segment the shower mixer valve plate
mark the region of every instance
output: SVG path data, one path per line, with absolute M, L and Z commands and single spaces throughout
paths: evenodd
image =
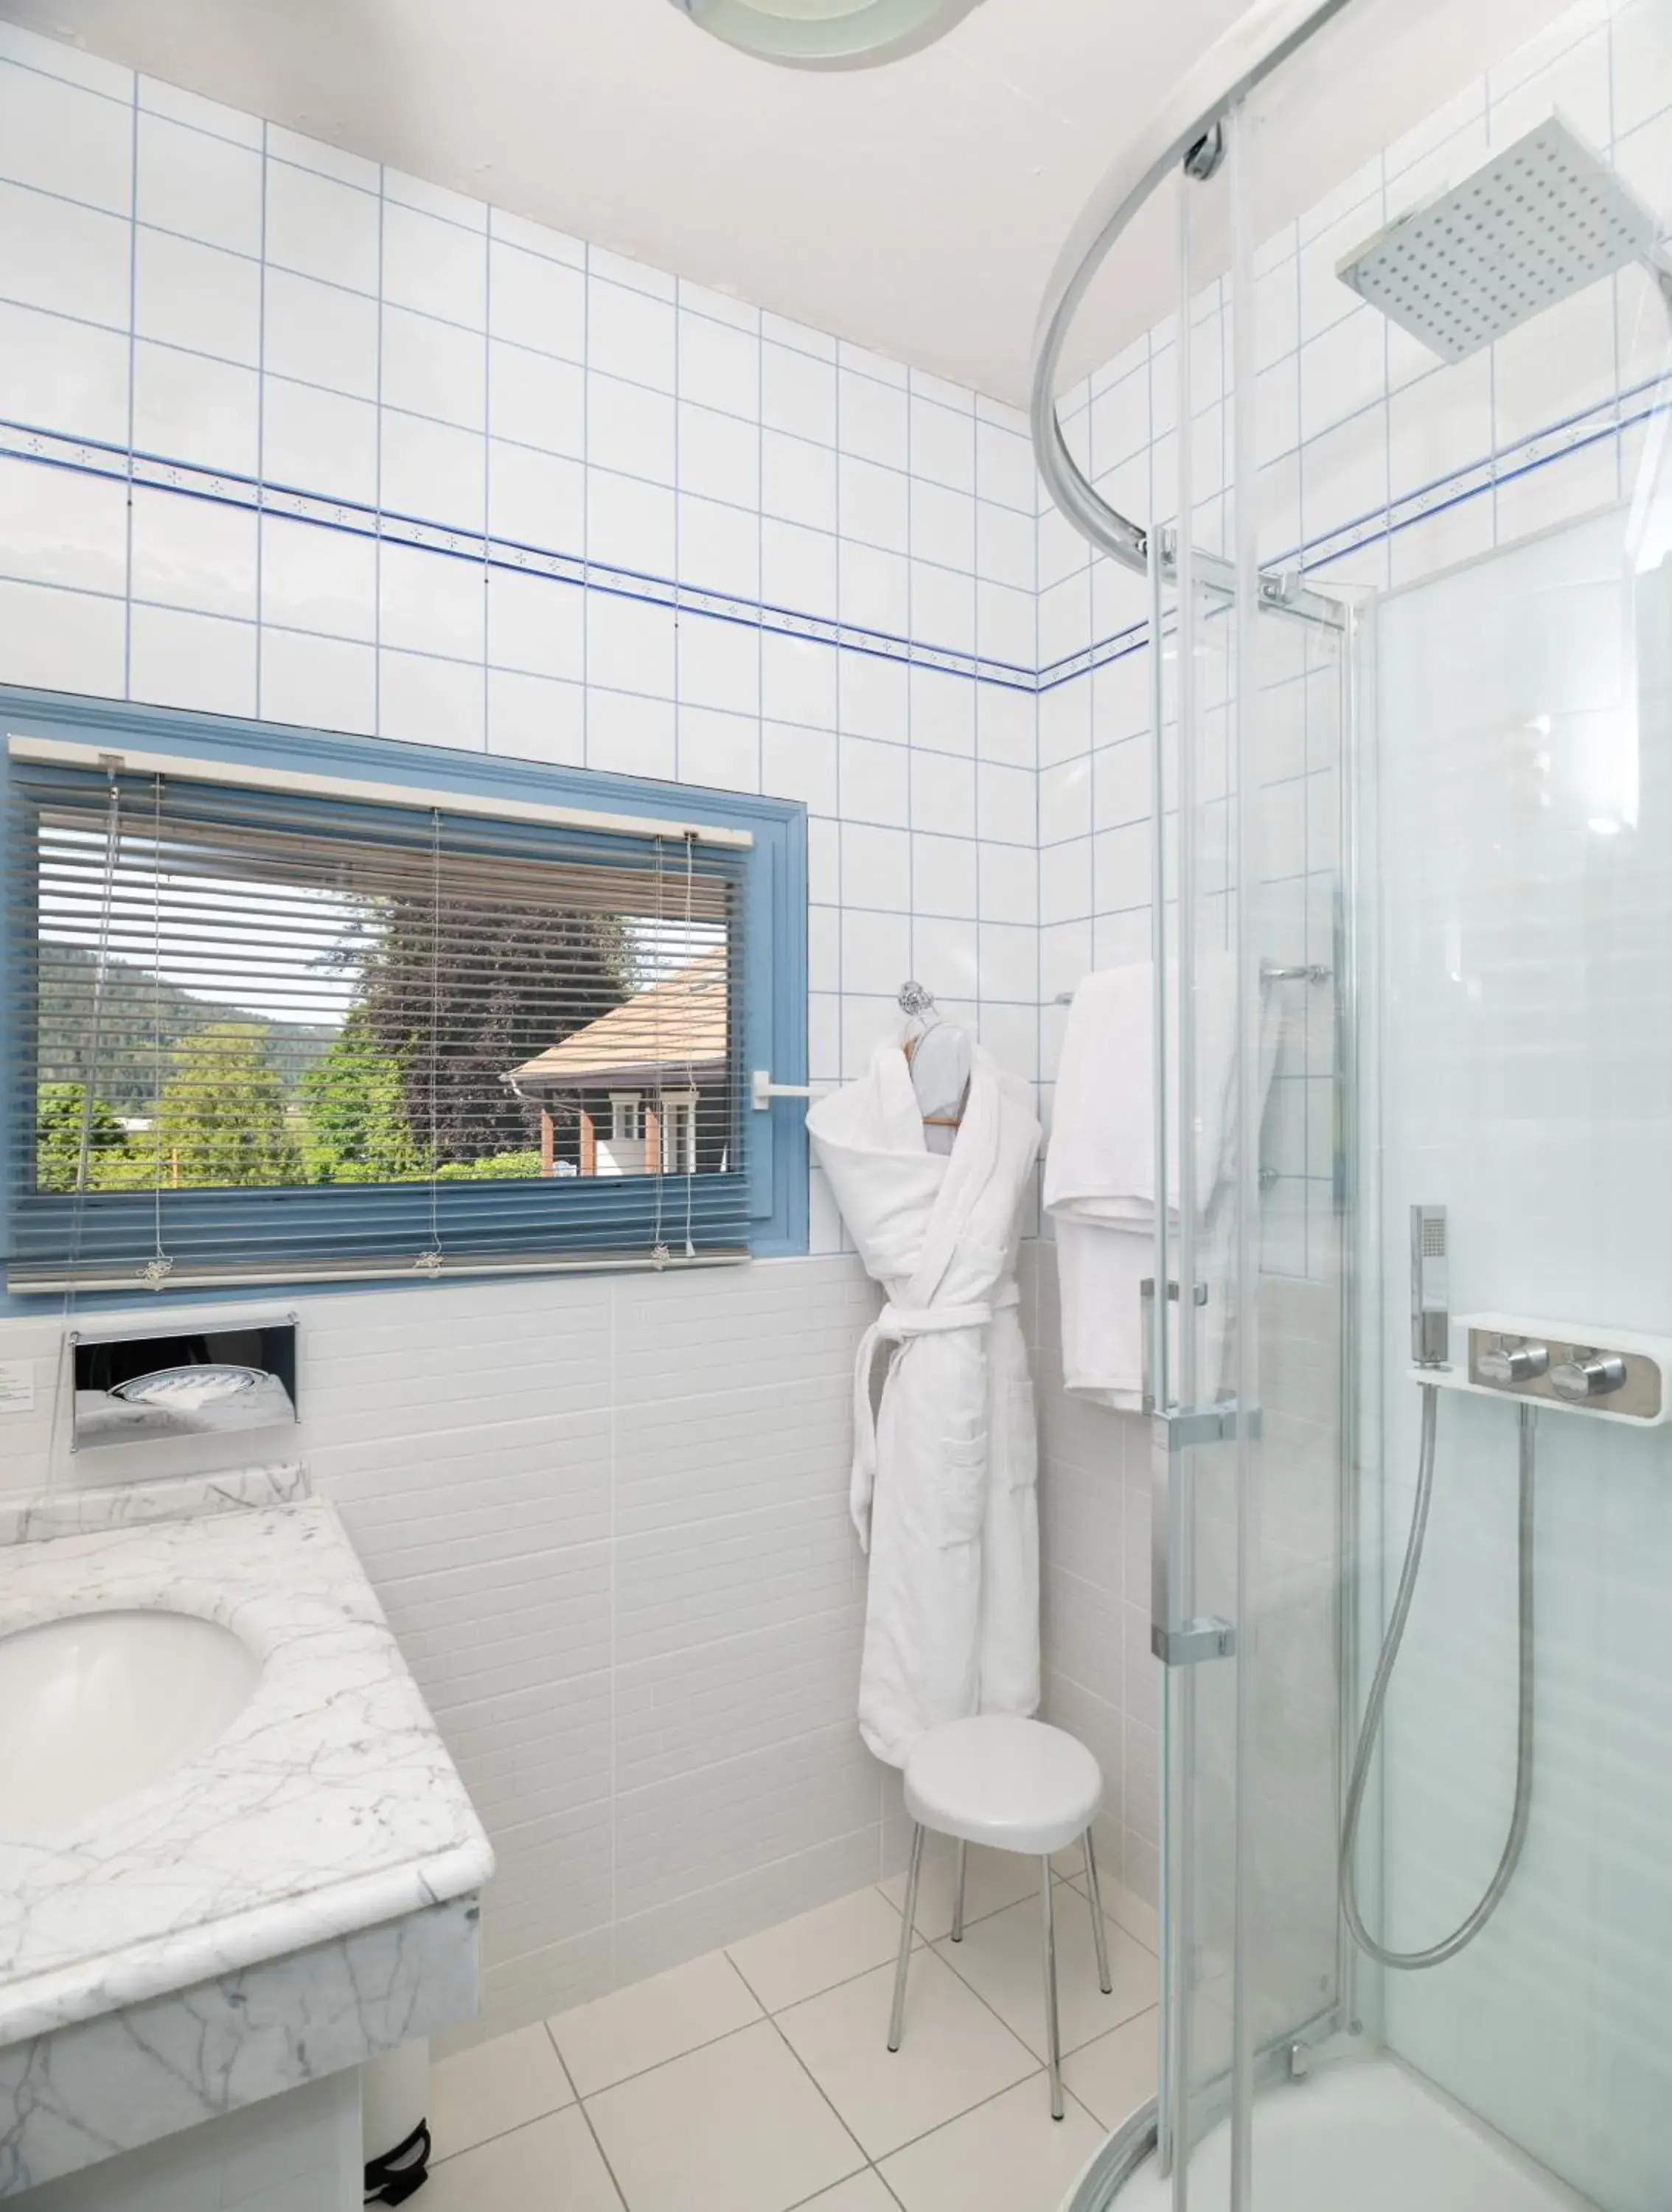
M 1498 1396 L 1528 1400 L 1555 1410 L 1585 1413 L 1637 1425 L 1657 1425 L 1672 1417 L 1672 1400 L 1666 1380 L 1672 1372 L 1672 1340 L 1568 1322 L 1545 1322 L 1493 1314 L 1458 1316 L 1453 1323 L 1454 1364 L 1444 1370 L 1412 1370 L 1419 1379 Z

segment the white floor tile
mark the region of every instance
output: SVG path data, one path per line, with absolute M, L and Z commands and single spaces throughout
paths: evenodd
M 778 2023 L 836 2110 L 872 2159 L 879 2159 L 1037 2070 L 1037 2061 L 965 1985 L 930 1951 L 920 1950 L 913 1956 L 902 2049 L 891 2054 L 885 2048 L 893 1973 L 886 1966 L 781 2013 Z
M 729 1957 L 766 2010 L 775 2013 L 895 1958 L 902 1929 L 900 1913 L 873 1886 L 867 1887 L 729 1948 Z
M 623 2212 L 622 2201 L 580 2107 L 573 2106 L 450 2159 L 433 2169 L 421 2197 L 425 2212 Z
M 549 2025 L 577 2092 L 583 2097 L 713 2041 L 761 2017 L 761 2008 L 723 1952 L 716 1952 L 557 2016 Z
M 1061 2049 L 1072 2051 L 1157 2002 L 1158 1971 L 1156 1960 L 1126 1932 L 1107 1923 L 1113 1994 L 1106 1996 L 1098 1989 L 1089 1904 L 1072 1886 L 1058 1884 L 1055 1896 Z M 1043 2060 L 1047 2051 L 1040 1907 L 1031 1898 L 968 1927 L 962 1944 L 938 1943 L 934 1949 Z
M 1100 1863 L 1100 1885 L 1105 1914 L 1137 1939 L 1146 1949 L 1158 1953 L 1159 1939 L 1158 1916 L 1155 1908 L 1113 1878 Z M 1081 1893 L 1090 1894 L 1082 1864 L 1067 1865 L 1069 1856 L 1078 1862 L 1078 1851 L 1069 1855 L 1059 1855 L 1059 1864 Z
M 965 1916 L 966 1924 L 1037 1893 L 1039 1876 L 1037 1862 L 1033 1857 L 971 1846 L 968 1854 Z M 944 1839 L 931 1838 L 926 1847 L 915 1917 L 919 1933 L 930 1942 L 947 1934 L 951 1929 L 956 1885 L 956 1848 Z M 898 1911 L 903 1911 L 906 1877 L 903 1874 L 891 1878 L 880 1887 Z
M 632 2212 L 784 2212 L 862 2167 L 864 2157 L 770 2022 L 763 2021 L 589 2098 L 587 2109 Z
M 880 2172 L 907 2212 L 1060 2212 L 1071 2185 L 1104 2139 L 1103 2129 L 1070 2098 L 1061 2122 L 1051 2119 L 1047 2082 L 1043 2075 L 1031 2078 L 884 2160 Z
M 1158 2014 L 1152 2008 L 1084 2046 L 1064 2060 L 1065 2084 L 1108 2130 L 1113 2132 L 1137 2109 L 1157 2094 L 1158 2074 Z
M 872 2169 L 868 2169 L 833 2189 L 809 2200 L 797 2212 L 899 2212 L 898 2201 Z
M 436 2063 L 429 2076 L 429 2116 L 437 2160 L 446 2159 L 572 2104 L 575 2097 L 544 2027 L 537 2024 Z

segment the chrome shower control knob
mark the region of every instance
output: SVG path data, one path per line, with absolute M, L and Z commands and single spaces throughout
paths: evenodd
M 1570 1403 L 1582 1403 L 1620 1391 L 1627 1379 L 1625 1360 L 1618 1355 L 1586 1352 L 1576 1346 L 1571 1357 L 1556 1366 L 1550 1374 L 1551 1388 L 1557 1396 Z
M 1502 1338 L 1478 1356 L 1477 1370 L 1480 1379 L 1495 1387 L 1508 1388 L 1524 1383 L 1544 1375 L 1549 1368 L 1549 1352 L 1544 1345 L 1529 1341 L 1514 1343 Z

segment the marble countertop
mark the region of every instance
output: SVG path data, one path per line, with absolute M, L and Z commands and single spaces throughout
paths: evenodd
M 70 1822 L 23 1838 L 0 1833 L 0 2046 L 356 1931 L 477 1890 L 493 1872 L 492 1850 L 364 1573 L 330 1504 L 303 1499 L 100 1528 L 0 1547 L 0 1635 L 72 1612 L 158 1607 L 204 1615 L 238 1632 L 263 1659 L 252 1699 L 216 1746 L 157 1783 Z

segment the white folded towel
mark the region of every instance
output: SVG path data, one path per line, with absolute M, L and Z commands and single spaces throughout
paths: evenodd
M 1043 1194 L 1057 1240 L 1066 1387 L 1119 1409 L 1138 1409 L 1144 1389 L 1141 1282 L 1153 1274 L 1156 1214 L 1152 969 L 1146 963 L 1094 973 L 1080 985 L 1071 1006 L 1059 1071 Z M 1235 1196 L 1226 1185 L 1236 1087 L 1237 975 L 1231 957 L 1215 954 L 1198 964 L 1191 1015 L 1195 1039 L 1195 1156 L 1200 1277 L 1214 1285 L 1202 1333 L 1202 1395 L 1219 1390 L 1226 1334 L 1226 1278 Z M 1274 1009 L 1263 1006 L 1259 1101 L 1262 1111 L 1278 1042 Z M 1178 1225 L 1181 1180 L 1176 1141 L 1169 1146 L 1167 1203 L 1170 1228 Z M 1169 1034 L 1170 1079 L 1177 1082 L 1177 1021 Z M 1178 1309 L 1164 1307 L 1176 1340 Z
M 1153 1089 L 1152 968 L 1148 963 L 1092 973 L 1080 985 L 1071 1005 L 1057 1078 L 1051 1139 L 1047 1158 L 1043 1202 L 1053 1213 L 1071 1208 L 1078 1218 L 1154 1227 L 1156 1134 Z M 1215 955 L 1198 963 L 1194 992 L 1195 1173 L 1198 1206 L 1203 1206 L 1223 1171 L 1234 1085 L 1237 1009 L 1235 963 L 1228 955 Z M 1180 1151 L 1175 1139 L 1169 1147 L 1167 1201 L 1175 1219 L 1180 1200 Z M 1176 1089 L 1178 1067 L 1178 1024 L 1176 1015 L 1169 1027 L 1169 1079 Z

